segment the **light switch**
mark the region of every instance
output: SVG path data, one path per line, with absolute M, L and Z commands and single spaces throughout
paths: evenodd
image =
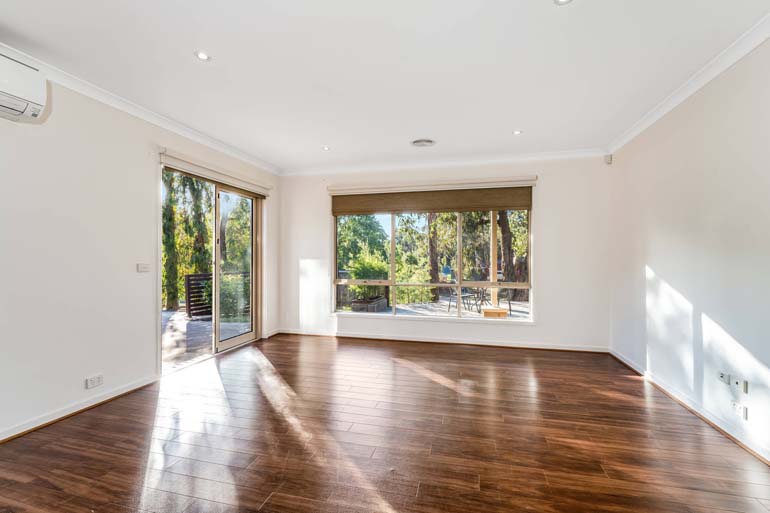
M 139 273 L 148 273 L 152 270 L 150 264 L 144 263 L 137 263 L 136 266 L 136 272 Z

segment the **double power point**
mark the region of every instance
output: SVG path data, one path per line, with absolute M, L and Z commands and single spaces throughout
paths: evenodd
M 101 386 L 104 382 L 104 378 L 102 374 L 98 374 L 85 378 L 85 384 L 84 382 L 85 389 L 92 389 Z
M 744 420 L 748 420 L 748 407 L 743 404 L 742 400 L 749 392 L 749 385 L 748 381 L 743 379 L 739 376 L 728 374 L 724 372 L 720 372 L 718 376 L 720 380 L 731 388 L 733 399 L 731 402 L 731 407 L 734 413 L 742 419 Z

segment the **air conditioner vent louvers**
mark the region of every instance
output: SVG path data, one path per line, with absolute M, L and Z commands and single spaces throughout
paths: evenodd
M 45 107 L 47 99 L 47 89 L 45 77 L 38 70 L 10 57 L 0 54 L 0 117 L 14 121 L 32 121 L 39 118 Z

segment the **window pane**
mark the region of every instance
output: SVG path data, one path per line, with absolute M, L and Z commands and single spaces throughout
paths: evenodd
M 371 279 L 384 280 L 388 279 L 390 266 L 389 262 L 390 244 L 391 218 L 390 214 L 380 214 L 376 215 L 361 215 L 341 216 L 337 218 L 337 279 Z
M 251 313 L 252 285 L 251 272 L 253 264 L 252 258 L 253 240 L 253 199 L 222 191 L 220 195 L 220 230 L 219 249 L 221 261 L 219 272 L 219 304 L 220 342 L 252 331 L 252 317 Z
M 418 286 L 408 287 L 398 286 L 396 289 L 396 315 L 424 316 L 457 316 L 457 300 L 454 287 L 428 287 Z
M 396 215 L 396 283 L 456 283 L 457 214 L 453 213 L 405 213 Z
M 530 319 L 530 312 L 529 291 L 524 289 L 463 288 L 464 301 L 461 316 L 472 318 L 493 318 Z
M 390 287 L 384 286 L 342 285 L 336 285 L 336 311 L 342 311 L 364 313 L 377 313 L 388 314 L 392 313 L 390 297 Z
M 529 241 L 528 226 L 528 211 L 524 210 L 497 211 L 498 249 L 498 281 L 517 283 L 525 283 L 529 281 L 528 262 Z
M 490 218 L 490 212 L 486 211 L 463 213 L 462 234 L 463 279 L 467 281 L 490 281 L 490 239 L 491 235 Z

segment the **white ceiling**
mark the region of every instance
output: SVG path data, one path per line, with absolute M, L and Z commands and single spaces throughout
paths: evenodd
M 601 151 L 770 11 L 769 0 L 578 0 L 559 8 L 550 0 L 230 0 L 223 2 L 192 0 L 4 0 L 0 6 L 0 41 L 157 113 L 177 121 L 290 173 L 408 165 L 446 161 L 502 160 L 524 155 L 580 151 Z M 408 142 L 425 136 L 439 142 L 432 148 L 413 148 Z M 205 64 L 193 55 L 200 48 L 214 58 Z

